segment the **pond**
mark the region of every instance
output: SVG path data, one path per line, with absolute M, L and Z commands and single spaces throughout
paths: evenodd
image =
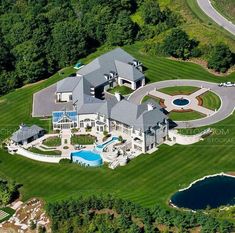
M 235 177 L 224 175 L 215 175 L 198 181 L 189 186 L 189 188 L 179 191 L 172 196 L 171 201 L 172 204 L 180 208 L 185 208 L 193 210 L 202 210 L 208 207 L 213 208 L 217 208 L 221 206 L 228 205 L 235 205 Z

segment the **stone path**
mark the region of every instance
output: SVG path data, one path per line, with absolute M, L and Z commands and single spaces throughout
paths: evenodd
M 207 82 L 199 80 L 182 80 L 178 79 L 176 80 L 172 80 L 162 81 L 150 84 L 138 89 L 130 95 L 128 99 L 132 102 L 137 104 L 141 103 L 141 100 L 152 91 L 158 89 L 169 87 L 180 86 L 192 86 L 209 89 L 220 97 L 221 101 L 221 105 L 220 109 L 213 114 L 207 117 L 200 119 L 189 121 L 180 122 L 176 122 L 178 128 L 193 128 L 210 125 L 218 122 L 228 117 L 233 113 L 235 105 L 235 87 L 219 87 L 217 83 Z

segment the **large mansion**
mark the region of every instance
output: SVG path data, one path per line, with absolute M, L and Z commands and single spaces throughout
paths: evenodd
M 166 139 L 168 132 L 168 122 L 167 117 L 163 112 L 161 108 L 157 103 L 149 102 L 137 105 L 124 98 L 117 92 L 114 96 L 109 95 L 109 99 L 105 97 L 105 91 L 112 87 L 125 85 L 134 90 L 145 85 L 145 77 L 143 73 L 142 64 L 126 52 L 119 47 L 97 58 L 79 70 L 75 76 L 66 78 L 60 81 L 55 86 L 54 100 L 47 100 L 56 103 L 51 104 L 51 109 L 54 129 L 81 128 L 80 129 L 90 127 L 98 133 L 106 131 L 114 135 L 119 136 L 118 134 L 126 134 L 131 140 L 132 148 L 143 152 L 147 152 L 161 143 Z M 34 109 L 37 109 L 37 103 L 35 103 Z

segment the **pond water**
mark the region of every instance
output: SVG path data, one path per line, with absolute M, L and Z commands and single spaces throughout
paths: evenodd
M 195 210 L 201 210 L 205 209 L 209 206 L 211 208 L 217 208 L 221 206 L 228 205 L 235 205 L 235 178 L 228 176 L 219 175 L 217 176 L 209 177 L 192 184 L 192 186 L 185 190 L 179 191 L 172 196 L 171 200 L 172 204 L 178 207 L 190 209 Z

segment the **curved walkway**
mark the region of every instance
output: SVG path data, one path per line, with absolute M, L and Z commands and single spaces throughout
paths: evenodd
M 197 0 L 197 2 L 202 11 L 214 21 L 219 25 L 228 31 L 232 34 L 235 35 L 235 25 L 220 14 L 212 5 L 210 1 L 211 0 Z
M 235 104 L 235 87 L 219 87 L 217 83 L 214 83 L 197 80 L 168 80 L 166 81 L 162 81 L 150 84 L 147 85 L 141 88 L 136 90 L 128 99 L 132 102 L 138 104 L 140 103 L 144 96 L 148 95 L 152 91 L 158 89 L 169 87 L 178 86 L 195 86 L 201 88 L 206 88 L 217 94 L 221 99 L 221 106 L 219 110 L 212 115 L 208 117 L 190 121 L 185 121 L 177 122 L 177 128 L 193 128 L 210 125 L 218 122 L 226 118 L 232 114 L 234 110 Z

